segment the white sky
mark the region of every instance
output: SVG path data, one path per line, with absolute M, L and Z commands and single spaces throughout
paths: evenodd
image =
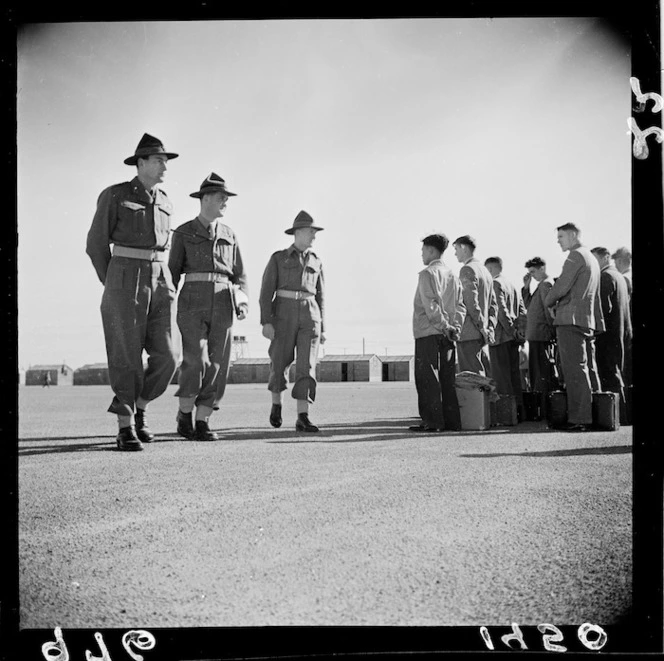
M 86 254 L 85 241 L 99 193 L 107 186 L 133 178 L 136 169 L 123 165 L 145 131 L 181 156 L 171 162 L 163 187 L 175 206 L 174 227 L 195 217 L 200 207 L 189 195 L 212 170 L 221 175 L 238 196 L 229 201 L 224 221 L 235 230 L 248 268 L 251 307 L 248 319 L 236 324 L 234 332 L 248 337 L 246 356 L 266 356 L 268 342 L 260 334 L 258 297 L 263 270 L 271 253 L 291 243 L 284 231 L 303 208 L 326 230 L 318 234 L 315 249 L 323 261 L 327 286 L 327 353 L 362 353 L 395 354 L 413 353 L 411 314 L 423 236 L 441 230 L 452 240 L 465 233 L 478 241 L 477 257 L 502 256 L 505 275 L 520 287 L 526 260 L 538 254 L 548 262 L 550 275 L 558 275 L 565 257 L 556 244 L 554 227 L 570 220 L 579 224 L 588 247 L 631 245 L 630 175 L 631 143 L 627 125 L 631 104 L 629 51 L 592 19 L 435 19 L 80 23 L 31 26 L 18 36 L 18 281 L 19 367 L 64 361 L 73 368 L 106 359 L 99 307 L 103 289 Z M 450 246 L 443 259 L 458 274 L 459 265 Z

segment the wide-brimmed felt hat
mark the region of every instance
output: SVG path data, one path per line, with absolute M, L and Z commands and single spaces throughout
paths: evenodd
M 190 194 L 190 197 L 201 198 L 204 194 L 213 193 L 220 191 L 225 193 L 228 197 L 237 195 L 227 189 L 224 179 L 217 174 L 213 172 L 201 183 L 199 191 Z
M 139 158 L 146 158 L 152 155 L 162 155 L 170 159 L 178 158 L 178 154 L 165 151 L 163 144 L 160 140 L 155 137 L 145 133 L 139 142 L 134 155 L 129 157 L 124 160 L 124 163 L 128 165 L 136 165 Z
M 319 231 L 323 230 L 324 228 L 316 226 L 315 227 L 313 219 L 306 211 L 300 211 L 297 215 L 293 222 L 293 226 L 284 232 L 291 235 L 295 233 L 295 230 L 302 228 L 310 228 Z

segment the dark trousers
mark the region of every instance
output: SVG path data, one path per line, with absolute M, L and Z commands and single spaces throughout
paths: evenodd
M 459 407 L 455 387 L 455 372 L 456 352 L 454 343 L 444 335 L 440 334 L 415 339 L 415 383 L 418 395 L 418 409 L 423 425 L 440 429 L 459 430 L 461 426 Z
M 459 372 L 468 371 L 485 376 L 490 377 L 489 359 L 484 348 L 484 342 L 481 338 L 473 340 L 459 341 L 456 346 L 458 354 Z
M 511 340 L 499 344 L 490 346 L 489 351 L 492 370 L 491 378 L 496 382 L 496 390 L 498 394 L 504 394 L 516 396 L 517 401 L 517 406 L 523 406 L 523 401 L 520 370 L 519 369 L 519 343 L 515 340 Z
M 625 386 L 631 386 L 633 382 L 632 361 L 632 337 L 626 337 L 624 341 L 624 362 L 623 379 Z
M 626 419 L 626 405 L 623 374 L 624 354 L 623 338 L 612 333 L 606 332 L 597 336 L 595 340 L 597 365 L 600 382 L 602 390 L 617 393 L 620 399 L 620 411 L 622 420 Z
M 564 382 L 567 395 L 568 421 L 575 424 L 592 424 L 592 391 L 601 391 L 595 356 L 595 341 L 591 330 L 571 325 L 556 326 L 557 340 Z
M 555 343 L 547 341 L 536 341 L 532 340 L 528 342 L 529 346 L 528 363 L 529 361 L 530 385 L 532 390 L 547 394 L 557 388 L 553 365 L 555 362 Z
M 101 306 L 102 319 L 108 360 L 110 385 L 116 395 L 107 411 L 125 416 L 134 413 L 136 401 L 139 397 L 149 402 L 164 393 L 175 372 L 176 362 L 171 330 L 171 310 L 176 295 L 167 265 L 163 263 L 113 256 L 109 264 Z M 147 370 L 143 368 L 142 356 L 144 350 L 148 356 Z
M 184 285 L 178 300 L 177 322 L 182 338 L 183 357 L 178 380 L 178 388 L 175 395 L 179 397 L 191 397 L 196 396 L 195 405 L 209 407 L 217 410 L 226 388 L 230 362 L 233 315 L 230 291 L 227 283 L 199 282 L 189 282 Z
M 275 336 L 271 343 L 268 351 L 271 361 L 268 388 L 271 392 L 279 393 L 287 389 L 287 373 L 291 364 L 296 360 L 295 379 L 291 394 L 294 399 L 305 400 L 311 403 L 315 401 L 317 384 L 315 372 L 320 342 L 321 328 L 321 320 L 319 306 L 313 298 L 298 300 L 277 298 L 276 305 Z

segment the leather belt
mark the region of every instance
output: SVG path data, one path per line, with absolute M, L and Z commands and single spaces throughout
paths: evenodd
M 189 273 L 185 273 L 185 282 L 206 282 L 225 283 L 229 283 L 229 277 L 228 275 L 216 272 L 191 272 Z
M 162 262 L 166 261 L 166 256 L 165 251 L 135 248 L 118 245 L 113 245 L 113 255 L 115 256 L 157 262 Z
M 315 297 L 314 293 L 304 291 L 296 290 L 286 290 L 280 289 L 276 291 L 276 296 L 280 297 L 298 300 Z

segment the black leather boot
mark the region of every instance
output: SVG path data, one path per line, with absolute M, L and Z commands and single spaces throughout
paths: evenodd
M 139 451 L 143 450 L 143 446 L 136 433 L 135 426 L 128 426 L 126 427 L 120 428 L 116 440 L 118 450 L 123 451 Z
M 145 410 L 143 409 L 137 408 L 135 415 L 135 421 L 136 435 L 138 436 L 139 440 L 145 443 L 151 443 L 154 439 L 154 435 L 148 427 L 145 420 Z
M 201 441 L 215 441 L 219 440 L 218 435 L 214 432 L 211 431 L 207 422 L 203 420 L 195 420 L 195 429 L 194 440 Z
M 310 422 L 307 413 L 299 413 L 298 416 L 295 427 L 296 431 L 305 432 L 319 432 L 319 428 Z
M 270 423 L 273 427 L 278 428 L 282 425 L 282 405 L 278 404 L 272 404 L 269 419 Z
M 195 430 L 194 430 L 192 413 L 184 413 L 179 410 L 176 418 L 177 424 L 177 433 L 187 439 L 192 439 L 195 434 Z

